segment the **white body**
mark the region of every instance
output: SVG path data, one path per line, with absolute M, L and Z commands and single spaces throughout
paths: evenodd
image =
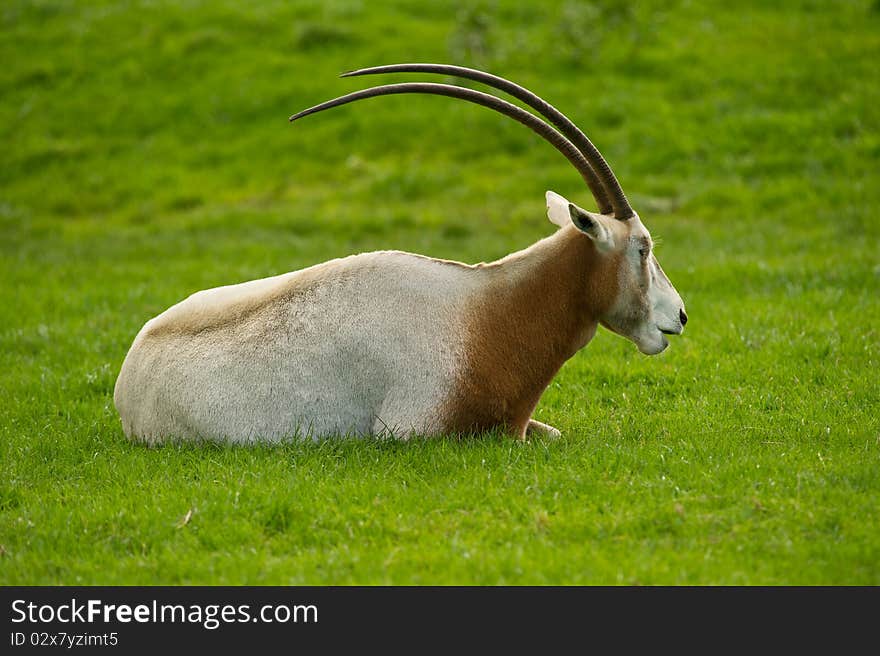
M 474 289 L 474 269 L 400 252 L 376 252 L 347 257 L 275 277 L 198 292 L 148 322 L 139 333 L 123 365 L 115 394 L 125 431 L 151 441 L 167 436 L 275 440 L 292 436 L 432 432 L 438 427 L 442 405 L 456 378 L 455 366 L 462 358 L 461 316 Z
M 392 434 L 396 436 L 477 431 L 498 427 L 521 439 L 527 431 L 556 435 L 559 431 L 530 419 L 536 403 L 562 364 L 589 341 L 600 324 L 634 341 L 642 352 L 655 355 L 669 345 L 663 333 L 679 334 L 686 319 L 681 300 L 650 251 L 650 236 L 637 217 L 624 221 L 586 212 L 548 191 L 548 214 L 560 228 L 554 235 L 494 263 L 473 266 L 394 251 L 368 253 L 335 260 L 284 275 L 198 292 L 145 324 L 125 357 L 113 396 L 126 434 L 153 443 L 169 438 L 197 438 L 243 442 L 343 435 Z

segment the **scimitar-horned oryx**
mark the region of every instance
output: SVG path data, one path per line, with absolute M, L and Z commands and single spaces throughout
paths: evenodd
M 597 202 L 599 212 L 591 212 L 548 190 L 546 197 L 548 217 L 558 228 L 554 234 L 495 262 L 469 265 L 394 250 L 351 255 L 278 276 L 197 292 L 146 323 L 129 349 L 116 384 L 114 398 L 126 434 L 154 444 L 167 438 L 195 438 L 245 442 L 342 435 L 430 435 L 498 429 L 520 439 L 529 434 L 559 435 L 557 430 L 530 418 L 539 398 L 563 363 L 591 340 L 599 324 L 633 341 L 643 354 L 658 354 L 667 347 L 667 334 L 680 334 L 687 320 L 683 303 L 652 252 L 652 238 L 631 206 L 610 167 L 589 139 L 563 114 L 525 88 L 484 72 L 450 65 L 404 64 L 356 70 L 346 76 L 401 72 L 439 73 L 474 80 L 512 95 L 549 120 L 555 128 L 524 109 L 486 93 L 448 84 L 420 83 L 391 84 L 355 92 L 295 114 L 291 121 L 329 108 L 380 95 L 415 93 L 449 96 L 488 107 L 531 128 L 563 154 L 583 177 Z

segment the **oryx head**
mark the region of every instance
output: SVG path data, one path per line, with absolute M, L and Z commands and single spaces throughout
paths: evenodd
M 613 281 L 617 288 L 608 295 L 613 300 L 598 319 L 603 326 L 633 341 L 642 353 L 652 355 L 663 351 L 668 345 L 666 334 L 681 334 L 687 318 L 682 300 L 663 271 L 653 252 L 653 242 L 649 233 L 635 213 L 625 220 L 616 219 L 613 215 L 606 215 L 590 212 L 573 204 L 554 192 L 548 191 L 546 195 L 548 215 L 551 221 L 561 227 L 572 223 L 595 247 L 595 257 L 604 260 L 603 268 L 614 270 L 603 279 Z
M 429 83 L 408 83 L 384 85 L 355 92 L 302 111 L 290 117 L 291 121 L 313 113 L 369 97 L 407 93 L 421 93 L 449 96 L 482 105 L 506 115 L 529 127 L 557 148 L 579 171 L 597 202 L 599 213 L 593 213 L 577 206 L 553 192 L 547 192 L 548 216 L 559 226 L 571 224 L 595 245 L 595 257 L 600 259 L 603 267 L 615 274 L 604 278 L 617 280 L 609 295 L 612 300 L 597 319 L 607 328 L 633 341 L 644 354 L 658 354 L 668 345 L 665 334 L 680 334 L 687 320 L 682 300 L 664 273 L 654 254 L 651 236 L 631 207 L 611 168 L 593 144 L 573 122 L 551 105 L 530 91 L 503 78 L 473 69 L 449 65 L 412 63 L 367 68 L 345 73 L 343 77 L 385 73 L 412 72 L 436 73 L 474 80 L 503 91 L 520 100 L 548 119 L 555 128 L 524 109 L 486 93 L 452 85 Z

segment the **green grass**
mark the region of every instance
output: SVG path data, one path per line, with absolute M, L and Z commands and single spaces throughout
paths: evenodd
M 0 9 L 0 580 L 1 584 L 880 584 L 880 178 L 880 89 L 875 71 L 880 42 L 878 2 L 582 3 L 264 2 L 255 10 L 237 2 L 82 3 L 8 1 Z M 563 440 L 519 444 L 495 436 L 402 443 L 364 440 L 249 448 L 184 445 L 149 449 L 125 440 L 111 399 L 116 374 L 133 337 L 146 320 L 198 289 L 272 275 L 354 252 L 395 248 L 472 262 L 497 258 L 549 234 L 542 194 L 549 187 L 592 209 L 588 191 L 564 159 L 521 126 L 478 107 L 434 97 L 383 98 L 286 125 L 288 114 L 372 82 L 335 77 L 348 68 L 401 61 L 448 61 L 487 68 L 531 87 L 578 121 L 609 159 L 645 223 L 662 241 L 657 255 L 688 305 L 689 328 L 663 355 L 651 359 L 604 330 L 563 368 L 538 406 L 537 417 L 562 429 Z

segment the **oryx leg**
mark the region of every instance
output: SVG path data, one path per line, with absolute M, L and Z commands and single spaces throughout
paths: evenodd
M 561 432 L 557 429 L 547 424 L 531 419 L 530 419 L 526 428 L 525 435 L 527 437 L 538 437 L 557 438 L 561 437 Z

